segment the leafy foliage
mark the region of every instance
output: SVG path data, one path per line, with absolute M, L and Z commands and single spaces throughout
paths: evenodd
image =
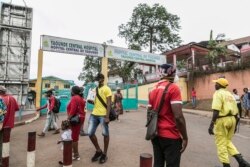
M 78 78 L 80 80 L 85 81 L 85 83 L 91 82 L 93 81 L 96 74 L 101 71 L 101 61 L 99 57 L 86 56 L 84 60 L 82 71 L 79 75 Z
M 168 49 L 173 48 L 179 45 L 181 41 L 178 32 L 180 28 L 179 21 L 180 20 L 178 16 L 167 12 L 166 8 L 163 6 L 158 4 L 154 4 L 151 8 L 148 4 L 140 4 L 134 8 L 130 21 L 125 24 L 121 24 L 119 27 L 119 36 L 125 38 L 126 42 L 130 45 L 134 44 L 140 46 L 144 48 L 150 48 L 150 52 L 162 51 L 162 52 Z
M 213 68 L 217 69 L 217 64 L 218 64 L 220 60 L 220 56 L 225 56 L 227 52 L 226 48 L 218 43 L 218 41 L 213 39 L 213 32 L 211 29 L 210 36 L 210 40 L 209 40 L 207 48 L 210 50 L 207 56 L 207 57 L 209 60 L 209 61 L 211 68 Z

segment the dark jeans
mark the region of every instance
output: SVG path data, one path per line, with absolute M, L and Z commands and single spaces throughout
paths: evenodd
M 152 140 L 154 155 L 154 167 L 164 167 L 164 164 L 166 164 L 165 167 L 179 167 L 180 165 L 181 154 L 180 151 L 182 147 L 182 140 L 180 139 L 173 139 L 158 137 L 156 137 L 156 138 Z
M 237 106 L 239 111 L 240 119 L 242 116 L 242 108 L 241 103 L 237 103 Z

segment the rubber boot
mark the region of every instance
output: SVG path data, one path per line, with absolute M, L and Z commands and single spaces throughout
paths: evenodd
M 250 167 L 250 164 L 245 160 L 243 158 L 241 154 L 238 154 L 234 155 L 235 158 L 239 164 L 239 167 Z
M 224 163 L 223 162 L 223 167 L 231 167 L 230 164 Z

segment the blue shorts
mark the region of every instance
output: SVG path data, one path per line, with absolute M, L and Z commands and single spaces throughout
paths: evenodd
M 109 136 L 109 127 L 107 123 L 105 123 L 105 118 L 102 116 L 96 116 L 91 114 L 89 120 L 88 130 L 88 134 L 89 136 L 93 136 L 94 135 L 99 124 L 101 124 L 102 130 L 102 135 L 105 136 Z

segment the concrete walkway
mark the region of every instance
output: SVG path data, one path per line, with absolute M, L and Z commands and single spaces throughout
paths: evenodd
M 187 109 L 183 108 L 183 112 L 186 113 L 191 114 L 198 115 L 206 117 L 212 118 L 212 112 L 210 111 L 199 110 L 191 109 Z M 250 119 L 242 118 L 240 119 L 240 123 L 250 125 Z

